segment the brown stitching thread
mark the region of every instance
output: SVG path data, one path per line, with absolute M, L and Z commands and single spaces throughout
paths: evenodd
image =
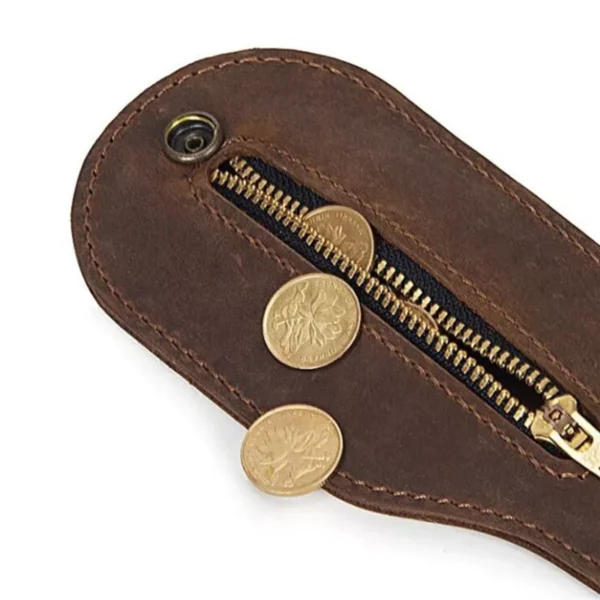
M 242 61 L 228 61 L 214 67 L 210 67 L 182 77 L 164 88 L 145 101 L 120 124 L 113 132 L 108 141 L 100 151 L 99 156 L 92 169 L 87 195 L 84 204 L 84 224 L 86 244 L 88 248 L 91 262 L 113 296 L 118 299 L 121 303 L 144 323 L 164 338 L 183 354 L 213 376 L 233 394 L 260 414 L 255 404 L 240 393 L 236 388 L 232 386 L 221 376 L 197 358 L 188 350 L 184 348 L 176 340 L 150 321 L 123 298 L 113 285 L 97 260 L 92 240 L 90 223 L 91 215 L 91 199 L 94 193 L 94 186 L 99 174 L 99 168 L 102 162 L 106 158 L 108 150 L 122 130 L 127 127 L 133 118 L 169 89 L 178 85 L 189 77 L 220 68 L 236 64 Z M 553 536 L 544 532 L 544 534 L 573 553 L 580 556 L 586 556 Z M 528 527 L 516 519 L 510 517 L 523 526 Z M 254 57 L 254 62 L 260 62 L 259 57 Z M 397 490 L 392 493 L 402 493 Z M 380 94 L 375 90 L 376 96 Z M 283 58 L 278 60 L 285 62 Z
M 304 59 L 299 59 L 279 57 L 265 57 L 253 56 L 244 58 L 230 60 L 183 75 L 178 79 L 168 84 L 136 108 L 115 131 L 114 135 L 119 133 L 133 118 L 170 89 L 179 85 L 188 79 L 213 71 L 244 64 L 278 63 L 287 64 L 295 64 L 321 70 L 346 79 L 357 85 L 385 104 L 388 110 L 401 115 L 405 120 L 413 125 L 424 135 L 443 147 L 456 157 L 514 199 L 547 226 L 555 230 L 563 237 L 574 245 L 577 250 L 587 256 L 600 266 L 600 259 L 588 250 L 576 239 L 560 226 L 541 214 L 518 194 L 512 190 L 499 179 L 477 164 L 465 154 L 457 149 L 415 118 L 405 109 L 397 105 L 378 90 L 368 84 L 358 77 L 331 66 Z
M 420 374 L 453 399 L 464 409 L 470 413 L 480 422 L 490 429 L 522 456 L 532 463 L 534 467 L 560 479 L 565 479 L 570 478 L 583 480 L 587 478 L 587 472 L 582 474 L 567 472 L 560 473 L 543 464 L 533 455 L 527 452 L 521 445 L 499 429 L 492 421 L 484 417 L 473 407 L 466 402 L 456 393 L 417 363 L 405 355 L 395 346 L 383 337 L 380 333 L 365 325 L 365 329 L 371 329 L 370 334 L 381 343 L 387 347 L 389 351 L 395 354 Z
M 560 473 L 540 462 L 535 456 L 528 452 L 517 442 L 498 428 L 493 422 L 482 415 L 473 407 L 466 402 L 448 386 L 424 369 L 421 365 L 409 358 L 398 348 L 372 327 L 364 325 L 363 328 L 365 332 L 387 348 L 391 352 L 454 400 L 465 410 L 472 414 L 478 421 L 490 429 L 523 457 L 533 464 L 535 468 L 559 479 L 573 479 L 586 480 L 587 472 L 580 474 L 568 472 Z M 298 270 L 278 256 L 274 250 L 268 248 L 261 242 L 253 237 L 223 215 L 216 209 L 205 202 L 194 185 L 193 178 L 188 176 L 188 181 L 193 198 L 198 204 L 228 228 L 236 233 L 244 239 L 251 242 L 253 246 L 264 253 L 293 275 L 299 274 Z
M 554 224 L 545 217 L 539 214 L 534 207 L 525 202 L 520 196 L 508 188 L 498 179 L 476 164 L 469 158 L 422 124 L 403 108 L 396 105 L 382 93 L 359 78 L 333 67 L 308 60 L 277 57 L 253 57 L 231 60 L 184 75 L 167 85 L 145 101 L 131 113 L 115 130 L 101 153 L 97 166 L 106 157 L 106 151 L 123 129 L 150 104 L 159 98 L 170 89 L 179 85 L 188 79 L 213 71 L 244 64 L 276 63 L 293 64 L 319 69 L 347 79 L 370 93 L 385 104 L 389 110 L 399 114 L 409 122 L 418 128 L 423 134 L 448 150 L 454 155 L 523 205 L 545 224 L 558 231 L 581 251 L 600 265 L 600 260 L 585 249 L 582 245 L 559 226 Z M 593 391 L 582 382 L 556 359 L 545 347 L 500 307 L 476 288 L 473 283 L 466 279 L 449 263 L 410 233 L 405 231 L 385 214 L 365 203 L 363 205 L 385 220 L 428 252 L 451 272 L 460 278 L 463 283 L 473 289 L 476 294 L 496 309 L 524 335 L 534 343 L 564 375 L 586 392 L 595 403 L 600 404 Z M 364 201 L 338 185 L 338 187 L 362 204 Z
M 204 201 L 196 191 L 194 185 L 192 177 L 188 177 L 187 180 L 189 184 L 196 202 L 202 206 L 206 210 L 216 219 L 220 221 L 224 226 L 233 231 L 248 242 L 253 246 L 266 254 L 292 275 L 298 274 L 298 271 L 287 261 L 281 258 L 271 249 L 265 246 L 261 241 L 247 233 L 230 220 Z
M 449 505 L 459 509 L 474 511 L 487 516 L 492 516 L 508 522 L 513 522 L 521 526 L 536 532 L 542 535 L 551 541 L 560 545 L 566 550 L 575 554 L 596 566 L 600 566 L 600 562 L 590 555 L 579 551 L 553 534 L 546 531 L 539 526 L 533 523 L 525 521 L 511 515 L 505 514 L 492 509 L 481 508 L 479 506 L 464 502 L 458 502 L 448 498 L 438 498 L 424 494 L 417 494 L 403 490 L 395 490 L 382 486 L 376 486 L 359 479 L 356 479 L 344 471 L 339 471 L 335 474 L 358 486 L 363 487 L 373 492 L 384 493 L 396 497 L 407 498 L 416 501 L 428 501 L 440 505 Z
M 277 153 L 293 163 L 298 165 L 306 171 L 324 181 L 379 217 L 385 221 L 402 235 L 410 239 L 418 246 L 429 254 L 449 271 L 458 277 L 460 281 L 473 290 L 476 295 L 485 301 L 496 310 L 508 321 L 512 324 L 538 348 L 542 351 L 557 368 L 574 383 L 587 393 L 594 402 L 600 403 L 592 390 L 565 367 L 558 360 L 551 352 L 506 311 L 477 288 L 473 282 L 466 278 L 450 263 L 440 256 L 437 252 L 383 212 L 317 169 L 306 164 L 302 160 L 279 148 L 273 143 L 249 137 L 239 136 L 228 141 L 229 143 L 240 142 L 261 145 Z
M 297 59 L 274 57 L 250 57 L 238 60 L 240 64 L 246 63 L 277 62 L 302 65 L 322 70 L 349 80 L 373 95 L 377 99 L 383 102 L 390 111 L 399 114 L 407 121 L 417 128 L 421 133 L 450 152 L 453 156 L 462 161 L 470 168 L 474 170 L 511 197 L 547 226 L 556 231 L 563 237 L 574 245 L 577 250 L 587 256 L 600 267 L 600 259 L 584 247 L 577 239 L 572 237 L 568 232 L 545 216 L 539 213 L 536 208 L 523 199 L 518 193 L 511 189 L 498 178 L 487 171 L 481 166 L 477 164 L 464 153 L 458 150 L 448 142 L 440 137 L 433 131 L 424 125 L 414 117 L 405 109 L 397 105 L 378 90 L 368 84 L 358 77 L 331 66 L 303 59 Z
M 215 379 L 231 393 L 258 414 L 262 414 L 256 404 L 251 400 L 245 397 L 236 387 L 229 384 L 225 378 L 211 368 L 207 363 L 196 357 L 192 351 L 185 347 L 173 336 L 169 334 L 159 326 L 154 324 L 147 316 L 137 310 L 130 302 L 126 300 L 114 286 L 100 265 L 96 257 L 95 249 L 91 240 L 89 224 L 85 226 L 86 234 L 86 241 L 92 263 L 98 273 L 113 296 L 118 300 L 134 315 L 159 335 L 194 364 L 201 368 Z

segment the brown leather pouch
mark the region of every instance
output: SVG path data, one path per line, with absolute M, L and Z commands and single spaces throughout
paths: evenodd
M 72 226 L 78 260 L 86 281 L 98 302 L 120 325 L 246 427 L 274 406 L 306 402 L 322 408 L 335 418 L 344 434 L 344 457 L 324 488 L 337 497 L 370 510 L 473 528 L 513 541 L 542 555 L 598 591 L 600 586 L 600 440 L 596 429 L 599 425 L 600 353 L 600 248 L 535 196 L 453 136 L 387 84 L 359 68 L 328 58 L 294 51 L 252 50 L 203 60 L 182 69 L 151 87 L 122 111 L 97 141 L 82 167 L 73 205 Z M 272 294 L 294 275 L 324 270 L 346 279 L 360 295 L 363 316 L 359 338 L 343 358 L 325 368 L 309 371 L 292 369 L 275 360 L 264 344 L 261 326 L 264 309 Z M 244 173 L 269 181 L 307 209 L 332 203 L 356 209 L 375 231 L 377 259 L 367 279 L 290 229 L 278 205 L 254 203 Z M 224 133 L 223 143 L 208 160 L 190 165 L 172 160 L 164 150 L 164 130 L 172 118 L 189 111 L 206 111 L 218 118 Z M 436 336 L 418 319 L 392 314 L 393 297 L 416 303 L 436 320 Z

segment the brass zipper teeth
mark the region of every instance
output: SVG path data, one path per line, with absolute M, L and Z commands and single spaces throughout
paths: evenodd
M 373 275 L 363 269 L 302 218 L 310 209 L 270 183 L 258 173 L 243 158 L 235 157 L 229 161 L 234 173 L 215 169 L 211 174 L 211 182 L 234 191 L 249 200 L 286 227 L 331 263 L 359 288 L 375 300 L 433 352 L 458 369 L 508 417 L 528 430 L 535 416 L 535 412 L 528 409 L 516 398 L 479 363 L 447 335 L 440 331 L 440 327 L 486 359 L 522 379 L 541 394 L 547 389 L 551 398 L 557 393 L 548 378 L 538 379 L 540 375 L 523 362 L 477 335 L 445 311 L 395 268 L 387 266 L 384 260 L 378 258 Z
M 525 383 L 533 389 L 546 400 L 552 400 L 559 392 L 559 388 L 551 382 L 549 378 L 542 375 L 536 368 L 480 335 L 475 333 L 463 323 L 445 311 L 401 272 L 393 266 L 388 266 L 386 260 L 377 257 L 374 270 L 379 275 L 396 290 L 409 300 L 417 304 L 431 316 L 439 326 L 453 337 L 493 364 L 498 366 Z

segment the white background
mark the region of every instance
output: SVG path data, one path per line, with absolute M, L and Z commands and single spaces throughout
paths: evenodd
M 331 55 L 362 66 L 388 81 L 459 136 L 551 204 L 591 236 L 600 239 L 599 119 L 600 8 L 598 2 L 364 2 L 358 3 L 296 2 L 196 2 L 3 3 L 0 9 L 1 110 L 0 181 L 1 364 L 0 369 L 0 599 L 154 599 L 243 598 L 282 599 L 378 597 L 401 598 L 590 598 L 596 595 L 561 571 L 523 549 L 475 532 L 370 514 L 319 492 L 296 500 L 264 497 L 245 481 L 238 458 L 243 429 L 122 331 L 96 306 L 78 271 L 70 239 L 69 210 L 77 173 L 88 149 L 112 117 L 139 92 L 173 70 L 198 58 L 247 47 L 292 47 Z

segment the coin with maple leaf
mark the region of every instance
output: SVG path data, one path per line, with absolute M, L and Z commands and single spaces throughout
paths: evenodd
M 315 273 L 294 278 L 282 286 L 273 296 L 266 307 L 263 319 L 263 334 L 267 346 L 275 358 L 288 366 L 299 369 L 316 369 L 327 365 L 337 360 L 351 347 L 359 331 L 361 316 L 361 309 L 357 296 L 349 285 L 331 274 Z
M 375 246 L 373 234 L 369 223 L 361 214 L 354 210 L 343 206 L 326 206 L 314 210 L 305 215 L 303 220 L 313 228 L 364 270 L 369 271 L 372 267 L 374 259 Z
M 254 485 L 263 491 L 274 495 L 291 496 L 304 494 L 320 488 L 337 467 L 342 454 L 343 442 L 342 434 L 335 420 L 326 412 L 313 406 L 296 404 L 283 406 L 270 411 L 261 416 L 249 429 L 242 444 L 241 455 L 242 466 L 247 476 Z

